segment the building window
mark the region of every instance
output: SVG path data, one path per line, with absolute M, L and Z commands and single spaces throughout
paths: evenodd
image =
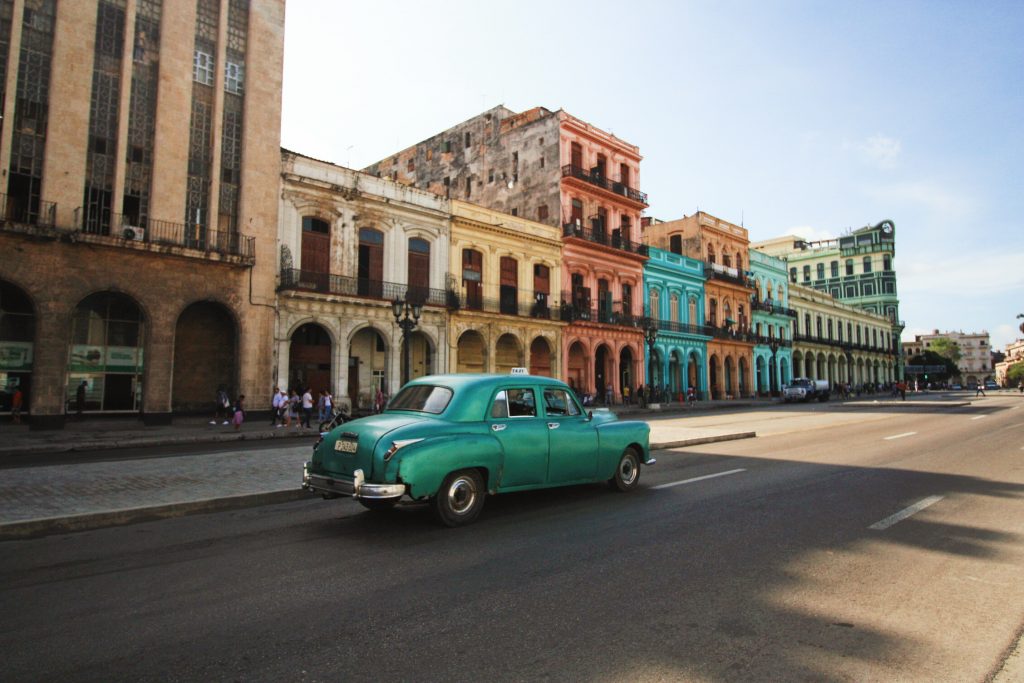
M 495 177 L 494 170 L 492 167 L 489 171 L 488 176 L 488 183 L 493 183 Z
M 863 288 L 863 296 L 870 296 L 874 295 L 874 285 L 871 283 L 864 283 Z
M 830 273 L 832 278 L 839 277 L 839 265 L 838 261 L 832 261 L 830 264 Z
M 887 255 L 883 255 L 883 271 L 892 271 L 892 265 L 891 256 Z
M 214 82 L 214 60 L 212 55 L 197 49 L 194 51 L 193 72 L 193 80 L 204 85 L 212 86 Z
M 818 280 L 825 280 L 825 267 L 824 263 L 818 263 L 816 267 L 816 274 Z
M 848 259 L 845 263 L 845 274 L 848 276 L 852 276 L 854 273 L 854 263 L 852 259 Z
M 448 140 L 443 143 L 443 147 L 442 148 L 444 153 L 451 153 L 452 148 L 452 144 L 450 140 Z
M 852 285 L 846 287 L 846 297 L 851 298 L 857 296 L 856 290 L 856 286 Z
M 811 281 L 811 269 L 810 265 L 803 265 L 803 280 L 805 283 Z
M 244 65 L 229 61 L 225 64 L 225 90 L 230 93 L 241 95 L 244 89 Z
M 791 267 L 790 270 L 790 282 L 792 283 L 796 283 L 797 281 L 797 268 L 795 267 Z
M 465 198 L 468 199 L 471 197 L 472 177 L 467 177 L 465 187 Z
M 464 135 L 464 146 L 467 148 L 471 146 L 471 133 L 467 131 Z
M 670 235 L 670 251 L 675 254 L 682 255 L 682 235 Z
M 661 319 L 660 310 L 660 295 L 658 290 L 652 289 L 649 293 L 649 316 L 654 319 L 659 320 Z
M 407 172 L 411 173 L 415 171 L 415 161 L 412 157 L 407 160 Z
M 670 303 L 669 318 L 671 322 L 678 322 L 679 318 L 679 299 L 677 294 L 673 293 L 670 297 Z
M 537 217 L 538 221 L 546 221 L 548 218 L 548 209 L 547 205 L 540 205 L 537 210 Z
M 865 256 L 863 259 L 863 272 L 868 273 L 872 272 L 872 265 L 870 256 Z

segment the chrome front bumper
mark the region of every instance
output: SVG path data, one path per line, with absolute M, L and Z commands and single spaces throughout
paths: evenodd
M 350 496 L 356 498 L 372 500 L 398 499 L 406 493 L 406 486 L 402 484 L 380 484 L 366 483 L 364 474 L 362 470 L 355 470 L 353 478 L 341 477 L 332 477 L 309 473 L 308 465 L 304 467 L 302 487 L 307 490 L 327 496 Z

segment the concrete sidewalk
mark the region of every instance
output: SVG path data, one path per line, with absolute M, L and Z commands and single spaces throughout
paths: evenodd
M 312 497 L 300 488 L 302 465 L 310 456 L 313 440 L 280 440 L 280 447 L 252 449 L 240 442 L 239 449 L 212 453 L 57 465 L 16 467 L 0 470 L 0 541 L 81 530 L 198 513 L 290 501 Z M 690 428 L 652 423 L 651 450 L 754 437 L 755 433 L 728 428 Z

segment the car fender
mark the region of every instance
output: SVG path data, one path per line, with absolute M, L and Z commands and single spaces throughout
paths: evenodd
M 650 446 L 649 441 L 650 427 L 646 422 L 638 421 L 615 421 L 601 424 L 596 427 L 599 439 L 598 472 L 600 478 L 611 478 L 615 472 L 622 454 L 627 447 L 634 446 L 640 451 L 640 457 L 642 464 L 650 460 Z
M 482 471 L 488 490 L 493 492 L 500 475 L 504 459 L 504 454 L 499 442 L 490 434 L 453 434 L 424 440 L 401 449 L 388 465 L 389 471 L 394 471 L 397 478 L 408 486 L 410 498 L 419 499 L 435 495 L 446 476 L 453 471 L 476 468 Z

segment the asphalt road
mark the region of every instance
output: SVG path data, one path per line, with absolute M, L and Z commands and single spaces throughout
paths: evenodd
M 644 470 L 641 490 L 625 496 L 595 485 L 494 497 L 476 525 L 455 531 L 437 527 L 421 505 L 382 514 L 366 512 L 352 501 L 310 501 L 0 544 L 0 678 L 5 681 L 38 680 L 678 680 L 981 681 L 995 678 L 1020 637 L 1024 616 L 1024 399 L 995 395 L 971 408 L 888 411 L 822 407 L 811 416 L 766 415 L 760 438 L 658 453 L 658 466 Z

